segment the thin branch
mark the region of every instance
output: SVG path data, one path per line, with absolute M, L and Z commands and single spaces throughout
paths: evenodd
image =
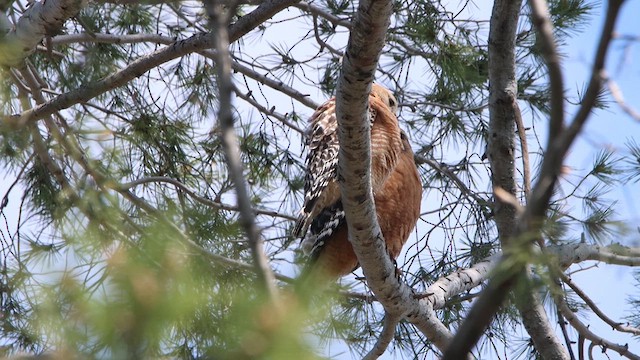
M 488 107 L 490 105 L 485 104 L 473 107 L 455 106 L 432 101 L 427 101 L 421 100 L 423 101 L 416 101 L 409 103 L 404 103 L 399 105 L 402 107 L 407 107 L 411 109 L 411 111 L 416 112 L 416 107 L 421 106 L 427 106 L 436 107 L 452 111 L 461 112 L 474 112 L 482 110 Z
M 162 182 L 171 184 L 180 189 L 196 201 L 202 204 L 218 209 L 230 211 L 239 211 L 238 206 L 230 205 L 214 201 L 210 199 L 200 196 L 179 181 L 173 178 L 158 176 L 151 176 L 138 179 L 132 181 L 124 184 L 118 185 L 118 190 L 129 190 L 134 187 L 142 184 Z M 277 217 L 289 220 L 295 221 L 297 217 L 269 210 L 254 209 L 252 211 L 256 214 Z
M 520 143 L 521 154 L 522 158 L 523 188 L 525 199 L 529 198 L 531 191 L 531 168 L 529 156 L 528 141 L 527 142 L 526 132 L 523 120 L 521 111 L 518 104 L 517 99 L 514 104 L 515 112 L 515 121 L 518 135 Z
M 389 314 L 385 314 L 383 321 L 383 328 L 378 336 L 377 340 L 374 346 L 363 358 L 363 360 L 373 360 L 378 358 L 384 354 L 395 334 L 395 329 L 400 320 L 400 317 L 395 316 L 390 316 Z
M 288 127 L 302 135 L 304 134 L 304 130 L 299 127 L 288 120 L 287 119 L 287 114 L 282 114 L 275 111 L 275 107 L 268 109 L 264 106 L 256 101 L 252 96 L 251 92 L 247 93 L 246 94 L 236 87 L 234 87 L 234 91 L 237 97 L 241 98 L 247 102 L 259 111 L 264 114 L 268 116 L 273 117 Z
M 565 154 L 571 144 L 592 112 L 593 107 L 602 89 L 603 83 L 607 76 L 604 71 L 607 52 L 614 33 L 614 29 L 620 9 L 625 0 L 609 0 L 607 10 L 605 21 L 595 57 L 591 74 L 591 78 L 579 109 L 574 118 L 571 124 L 561 139 L 558 139 L 559 145 L 558 147 L 562 150 L 562 154 Z
M 622 356 L 634 360 L 640 360 L 640 356 L 637 355 L 629 351 L 628 344 L 622 345 L 612 342 L 604 338 L 599 336 L 591 331 L 588 326 L 581 322 L 573 311 L 568 306 L 562 295 L 554 296 L 555 303 L 562 314 L 577 332 L 586 339 L 590 340 L 594 344 L 599 345 L 607 349 L 611 349 L 617 352 Z
M 314 14 L 312 17 L 313 17 L 313 24 L 314 36 L 317 42 L 320 46 L 322 52 L 322 48 L 327 48 L 337 59 L 341 59 L 344 53 L 336 49 L 330 45 L 320 38 L 319 29 L 318 31 L 317 15 Z
M 559 56 L 556 48 L 556 44 L 553 32 L 553 26 L 549 17 L 549 12 L 546 0 L 530 0 L 532 22 L 537 29 L 537 33 L 540 38 L 540 48 L 549 72 L 549 85 L 551 93 L 550 102 L 551 111 L 550 116 L 548 140 L 548 144 L 547 149 L 558 138 L 563 130 L 564 124 L 564 90 L 563 79 Z
M 610 318 L 602 311 L 599 308 L 588 296 L 588 295 L 581 290 L 570 278 L 563 274 L 560 275 L 563 282 L 569 286 L 591 309 L 597 316 L 614 329 L 618 331 L 623 332 L 630 333 L 637 336 L 640 336 L 640 329 L 634 327 L 622 325 L 623 323 L 617 322 Z
M 242 65 L 237 62 L 233 62 L 232 65 L 233 70 L 241 73 L 288 96 L 296 100 L 302 104 L 314 110 L 321 105 L 317 103 L 310 98 L 309 94 L 304 94 L 278 80 L 273 79 L 257 72 L 252 69 Z
M 573 352 L 571 339 L 570 339 L 567 327 L 567 323 L 564 318 L 561 311 L 556 307 L 556 314 L 561 331 L 565 342 L 566 347 L 569 353 L 569 355 L 571 360 L 576 360 Z
M 246 180 L 244 176 L 237 136 L 235 132 L 232 108 L 232 95 L 234 89 L 231 77 L 231 56 L 229 50 L 229 34 L 227 30 L 228 13 L 233 13 L 235 6 L 231 6 L 227 12 L 222 4 L 211 0 L 205 2 L 211 21 L 216 52 L 216 60 L 217 80 L 219 92 L 219 104 L 218 121 L 220 132 L 220 138 L 226 159 L 230 176 L 235 187 L 241 223 L 247 235 L 251 250 L 255 270 L 258 275 L 259 283 L 273 301 L 277 296 L 275 278 L 267 257 L 263 249 L 263 243 L 261 233 L 257 225 L 248 192 Z
M 434 159 L 428 158 L 418 153 L 414 155 L 415 161 L 417 165 L 424 164 L 428 165 L 439 173 L 449 178 L 464 195 L 470 197 L 475 200 L 479 204 L 484 204 L 491 205 L 491 202 L 483 198 L 469 188 L 452 170 L 448 168 L 446 164 L 439 162 Z
M 620 88 L 615 81 L 609 78 L 604 79 L 612 96 L 621 109 L 625 112 L 636 121 L 640 121 L 640 113 L 627 103 L 624 98 L 623 94 Z
M 352 24 L 348 20 L 344 20 L 326 11 L 322 8 L 304 1 L 301 1 L 293 5 L 295 7 L 308 12 L 313 15 L 321 17 L 325 19 L 334 24 L 334 26 L 341 26 L 351 30 Z

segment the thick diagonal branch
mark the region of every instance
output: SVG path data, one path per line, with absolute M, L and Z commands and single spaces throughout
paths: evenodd
M 411 289 L 396 278 L 394 265 L 388 255 L 376 216 L 371 185 L 370 142 L 370 133 L 368 117 L 368 96 L 379 57 L 383 47 L 393 3 L 388 0 L 364 0 L 360 2 L 352 23 L 351 31 L 338 84 L 336 97 L 340 147 L 339 158 L 339 176 L 342 199 L 348 222 L 350 240 L 366 277 L 369 286 L 391 318 L 404 316 L 417 327 L 440 349 L 444 349 L 451 338 L 451 333 L 436 317 L 432 307 L 414 298 Z

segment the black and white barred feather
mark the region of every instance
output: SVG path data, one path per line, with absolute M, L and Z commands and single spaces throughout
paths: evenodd
M 316 110 L 309 120 L 309 125 L 305 133 L 305 144 L 307 149 L 305 182 L 304 189 L 305 195 L 304 204 L 293 231 L 293 237 L 303 237 L 302 248 L 305 253 L 312 254 L 322 248 L 325 239 L 329 238 L 334 231 L 346 221 L 340 198 L 340 192 L 337 175 L 339 145 L 337 131 L 338 126 L 335 109 L 335 99 L 330 99 Z M 373 84 L 371 95 L 382 99 L 395 116 L 397 109 L 397 102 L 390 91 L 378 85 Z M 376 110 L 370 107 L 370 127 L 376 118 Z

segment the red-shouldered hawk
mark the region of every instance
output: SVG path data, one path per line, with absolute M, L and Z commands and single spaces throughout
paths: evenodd
M 358 267 L 358 262 L 348 238 L 346 219 L 340 199 L 340 190 L 337 181 L 337 160 L 339 148 L 337 136 L 337 122 L 335 114 L 335 99 L 331 99 L 317 109 L 310 119 L 307 136 L 307 171 L 305 181 L 305 202 L 294 231 L 294 237 L 304 237 L 302 247 L 306 254 L 310 254 L 313 268 L 320 268 L 325 275 L 334 278 L 348 274 Z M 373 84 L 369 100 L 371 127 L 372 184 L 378 220 L 390 254 L 395 259 L 399 254 L 419 216 L 422 188 L 413 157 L 413 153 L 406 136 L 399 128 L 396 115 L 397 103 L 391 92 L 380 85 Z

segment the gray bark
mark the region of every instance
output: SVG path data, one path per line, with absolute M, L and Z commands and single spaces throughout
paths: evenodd
M 9 66 L 17 66 L 30 54 L 35 50 L 37 45 L 47 36 L 52 36 L 61 28 L 68 19 L 74 16 L 87 4 L 87 0 L 49 0 L 41 2 L 34 2 L 24 13 L 17 22 L 12 30 L 3 36 L 0 33 L 0 65 Z
M 490 116 L 488 146 L 488 157 L 491 165 L 493 186 L 501 188 L 515 196 L 517 189 L 515 174 L 515 149 L 516 119 L 521 116 L 517 101 L 517 88 L 515 54 L 517 27 L 522 1 L 513 1 L 495 0 L 490 24 L 489 43 L 489 75 L 490 89 L 489 104 Z M 523 325 L 531 337 L 537 349 L 544 359 L 569 359 L 569 355 L 551 325 L 537 293 L 532 289 L 526 288 L 518 294 L 519 298 L 516 305 L 522 317 Z M 502 246 L 507 249 L 517 227 L 517 210 L 510 204 L 496 201 L 494 209 L 495 219 Z M 529 270 L 527 267 L 525 277 L 530 278 Z
M 444 349 L 451 338 L 451 333 L 436 317 L 432 307 L 414 298 L 410 287 L 396 279 L 395 268 L 387 252 L 376 216 L 371 185 L 371 163 L 361 159 L 370 159 L 370 137 L 368 115 L 368 96 L 379 57 L 383 46 L 393 4 L 387 0 L 377 1 L 361 1 L 352 23 L 351 33 L 343 61 L 343 67 L 336 94 L 340 144 L 339 163 L 339 176 L 343 204 L 348 221 L 350 240 L 366 277 L 369 286 L 390 317 L 404 316 L 429 338 L 439 349 Z

